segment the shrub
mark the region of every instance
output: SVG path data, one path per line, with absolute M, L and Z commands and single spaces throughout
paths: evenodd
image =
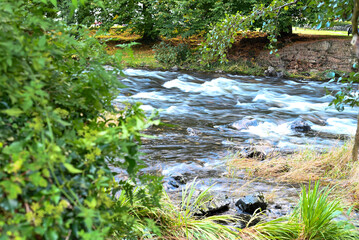
M 178 46 L 174 46 L 170 44 L 163 42 L 159 43 L 152 48 L 155 50 L 155 59 L 159 62 L 163 64 L 168 67 L 176 65 L 181 65 L 186 62 L 188 61 L 191 56 L 191 50 L 188 45 L 184 44 L 179 44 Z
M 159 122 L 146 117 L 137 105 L 116 112 L 111 103 L 122 86 L 116 76 L 117 70 L 107 71 L 103 66 L 107 63 L 119 64 L 118 56 L 110 57 L 106 54 L 105 46 L 100 45 L 96 39 L 88 37 L 87 31 L 79 26 L 63 26 L 62 22 L 45 16 L 54 11 L 46 0 L 20 0 L 16 1 L 0 1 L 0 90 L 0 239 L 107 239 L 115 232 L 120 234 L 131 232 L 133 221 L 126 208 L 116 208 L 117 200 L 115 196 L 120 191 L 132 199 L 134 185 L 124 181 L 116 182 L 111 169 L 126 169 L 125 177 L 144 185 L 149 190 L 137 192 L 143 204 L 149 207 L 157 205 L 161 186 L 157 180 L 146 175 L 136 179 L 136 173 L 139 168 L 138 145 L 143 135 L 140 130 Z M 111 112 L 117 115 L 110 125 L 110 119 L 102 116 Z

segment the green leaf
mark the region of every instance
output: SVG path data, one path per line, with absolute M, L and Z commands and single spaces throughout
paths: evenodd
M 82 171 L 74 167 L 72 164 L 68 163 L 63 163 L 64 167 L 71 173 L 75 174 L 82 173 Z
M 23 113 L 23 111 L 21 109 L 17 108 L 12 108 L 10 109 L 2 110 L 2 112 L 10 116 L 12 116 L 17 117 Z
M 19 185 L 11 181 L 7 180 L 6 181 L 0 182 L 0 186 L 3 186 L 5 192 L 7 193 L 9 198 L 12 199 L 16 199 L 18 195 L 22 193 L 22 190 Z
M 50 1 L 57 9 L 57 0 L 50 0 Z
M 76 0 L 72 0 L 72 3 L 75 8 L 78 8 L 78 1 Z
M 47 231 L 45 235 L 47 239 L 52 240 L 56 240 L 60 237 L 58 237 L 58 233 L 53 229 L 51 229 Z

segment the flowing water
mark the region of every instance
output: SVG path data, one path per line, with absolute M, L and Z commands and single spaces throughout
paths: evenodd
M 160 117 L 163 122 L 175 125 L 175 127 L 168 127 L 155 128 L 150 131 L 157 139 L 144 141 L 143 151 L 147 154 L 143 157 L 148 166 L 144 171 L 160 173 L 167 178 L 174 174 L 181 173 L 188 174 L 189 178 L 200 177 L 200 187 L 206 188 L 215 182 L 214 190 L 222 192 L 235 198 L 248 192 L 260 192 L 274 196 L 276 202 L 290 202 L 297 197 L 298 187 L 263 181 L 256 181 L 248 182 L 247 175 L 244 171 L 238 175 L 230 175 L 225 165 L 227 156 L 231 150 L 253 144 L 264 143 L 282 151 L 291 151 L 305 147 L 311 147 L 317 149 L 325 149 L 337 144 L 341 144 L 343 138 L 354 134 L 356 126 L 356 116 L 358 109 L 346 108 L 344 112 L 340 113 L 333 108 L 328 108 L 328 104 L 333 98 L 325 95 L 325 86 L 329 90 L 338 90 L 341 86 L 321 82 L 301 80 L 289 80 L 277 78 L 233 75 L 225 74 L 201 74 L 197 73 L 152 71 L 129 69 L 124 71 L 126 77 L 120 80 L 129 87 L 123 90 L 114 103 L 129 102 L 143 102 L 142 108 L 149 113 L 155 109 L 160 110 Z M 292 130 L 289 124 L 299 117 L 308 120 L 312 130 L 307 133 L 300 133 Z M 257 120 L 257 126 L 250 126 L 246 129 L 239 130 L 231 129 L 230 124 L 249 116 Z

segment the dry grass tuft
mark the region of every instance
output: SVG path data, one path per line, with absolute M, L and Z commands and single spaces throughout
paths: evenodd
M 239 168 L 252 169 L 254 174 L 259 177 L 273 177 L 277 178 L 281 181 L 294 182 L 303 182 L 321 180 L 325 180 L 329 181 L 347 178 L 350 176 L 354 163 L 350 160 L 352 145 L 352 141 L 348 141 L 342 146 L 336 146 L 321 153 L 314 150 L 308 149 L 302 150 L 287 156 L 277 155 L 279 156 L 263 161 L 252 159 L 240 158 L 234 159 L 229 162 L 229 166 Z M 359 169 L 358 171 L 358 180 L 359 178 Z
M 235 158 L 229 161 L 228 166 L 232 169 L 245 169 L 255 177 L 259 177 L 269 179 L 275 179 L 280 182 L 301 183 L 313 182 L 319 180 L 323 183 L 335 186 L 334 194 L 341 197 L 343 202 L 356 205 L 359 209 L 359 163 L 351 161 L 351 155 L 353 140 L 349 140 L 342 146 L 337 145 L 323 152 L 319 152 L 311 149 L 306 149 L 287 156 L 283 156 L 279 155 L 276 157 L 262 161 L 254 159 L 239 158 Z

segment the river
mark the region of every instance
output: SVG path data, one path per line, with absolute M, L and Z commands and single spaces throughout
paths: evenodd
M 199 187 L 205 188 L 217 182 L 213 189 L 236 198 L 248 192 L 261 192 L 265 194 L 274 196 L 276 203 L 280 202 L 289 206 L 298 196 L 298 187 L 284 184 L 261 180 L 249 181 L 245 171 L 230 175 L 226 166 L 226 159 L 238 148 L 260 143 L 269 145 L 278 150 L 290 152 L 301 148 L 310 147 L 320 150 L 331 147 L 335 144 L 341 144 L 344 138 L 354 134 L 356 126 L 356 117 L 358 109 L 346 108 L 344 112 L 338 112 L 333 107 L 329 108 L 328 104 L 334 97 L 326 96 L 324 86 L 329 90 L 337 90 L 341 87 L 334 83 L 329 84 L 323 82 L 303 80 L 292 80 L 268 77 L 245 76 L 226 74 L 213 74 L 125 69 L 124 73 L 126 77 L 120 79 L 128 88 L 123 89 L 114 103 L 129 102 L 143 102 L 142 109 L 150 114 L 155 109 L 160 110 L 160 117 L 163 122 L 175 125 L 175 127 L 168 127 L 154 128 L 150 131 L 157 139 L 144 141 L 142 151 L 146 154 L 143 158 L 148 166 L 144 171 L 163 175 L 168 181 L 172 175 L 180 173 L 187 174 L 188 178 L 198 177 L 200 181 Z M 290 128 L 290 123 L 300 117 L 307 120 L 312 130 L 307 133 L 297 132 Z M 242 130 L 237 130 L 230 127 L 232 123 L 249 116 L 256 120 L 258 124 Z M 177 191 L 175 188 L 167 191 Z

